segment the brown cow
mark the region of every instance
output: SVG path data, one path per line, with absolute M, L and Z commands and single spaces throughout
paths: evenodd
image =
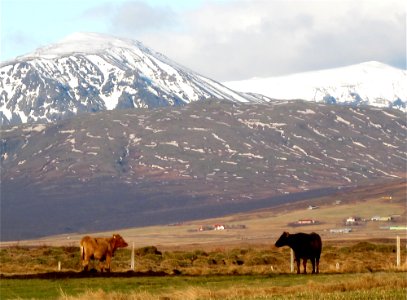
M 110 267 L 111 259 L 114 255 L 114 253 L 118 248 L 123 247 L 129 246 L 119 234 L 115 234 L 110 238 L 95 238 L 88 236 L 83 237 L 80 243 L 81 255 L 81 260 L 84 271 L 87 271 L 90 259 L 100 260 L 100 268 L 102 273 L 105 268 L 107 272 L 110 272 Z M 105 261 L 105 264 L 102 263 Z

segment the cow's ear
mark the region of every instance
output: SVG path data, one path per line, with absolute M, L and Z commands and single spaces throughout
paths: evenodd
M 287 238 L 289 236 L 289 232 L 284 232 L 284 234 Z

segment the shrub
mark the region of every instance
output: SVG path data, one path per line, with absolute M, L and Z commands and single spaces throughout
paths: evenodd
M 188 253 L 184 253 L 182 256 L 183 259 L 185 260 L 189 260 L 189 261 L 193 262 L 199 257 L 193 252 L 186 252 Z
M 265 255 L 258 254 L 254 254 L 247 257 L 247 258 L 244 262 L 245 265 L 250 266 L 268 265 L 277 263 L 278 260 L 274 257 L 270 255 L 264 254 Z
M 163 259 L 161 255 L 151 254 L 147 254 L 142 257 L 142 260 L 149 260 L 155 263 L 159 264 L 162 260 Z
M 163 254 L 154 246 L 147 246 L 135 250 L 135 255 L 140 256 L 144 256 L 148 254 L 161 255 Z
M 243 255 L 244 255 L 249 252 L 249 250 L 244 248 L 240 249 L 238 248 L 236 249 L 237 248 L 233 249 L 229 252 L 229 255 L 233 255 L 237 257 Z
M 210 265 L 216 265 L 216 261 L 212 260 L 214 259 L 209 259 L 206 257 L 200 257 L 194 261 L 193 264 L 194 267 L 206 267 Z
M 225 253 L 221 252 L 220 253 L 216 252 L 212 252 L 211 254 L 210 252 L 209 259 L 213 261 L 212 262 L 211 264 L 217 264 L 222 265 L 226 264 L 226 259 Z
M 362 252 L 375 251 L 377 247 L 375 246 L 377 245 L 367 242 L 360 242 L 355 245 L 351 247 L 352 251 Z
M 209 254 L 202 250 L 196 250 L 192 253 L 198 257 L 201 256 L 203 256 L 207 257 L 208 255 Z
M 170 270 L 177 269 L 181 267 L 180 262 L 179 260 L 173 259 L 166 259 L 162 261 L 161 261 L 160 265 L 162 269 L 166 270 Z

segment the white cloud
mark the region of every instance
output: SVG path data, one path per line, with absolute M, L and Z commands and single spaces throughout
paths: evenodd
M 286 74 L 301 71 L 351 64 L 371 60 L 377 60 L 405 68 L 406 58 L 406 8 L 403 1 L 349 1 L 333 0 L 325 1 L 263 0 L 233 0 L 229 1 L 203 1 L 200 7 L 176 12 L 167 7 L 152 6 L 139 1 L 117 5 L 115 10 L 109 11 L 112 32 L 138 39 L 147 45 L 191 69 L 220 81 Z
M 164 29 L 165 27 L 172 26 L 176 23 L 176 14 L 168 7 L 153 7 L 142 1 L 134 1 L 130 2 L 126 2 L 117 7 L 116 13 L 113 17 L 113 27 L 117 28 L 117 30 L 131 33 L 140 32 L 149 32 L 152 30 Z

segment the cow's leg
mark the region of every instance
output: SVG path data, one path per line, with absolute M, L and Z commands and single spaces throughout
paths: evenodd
M 319 262 L 320 258 L 318 257 L 316 257 L 316 272 L 318 275 L 319 271 Z
M 105 268 L 103 260 L 102 262 L 101 260 L 99 264 L 100 270 L 103 274 Z
M 302 273 L 306 274 L 307 273 L 306 270 L 307 258 L 303 258 L 303 264 L 304 272 Z
M 111 257 L 108 255 L 107 254 L 106 261 L 106 271 L 109 272 L 110 272 Z
M 82 261 L 83 271 L 87 272 L 88 270 L 89 262 L 90 258 L 88 257 L 86 255 Z
M 296 263 L 297 267 L 297 274 L 300 274 L 300 258 L 295 258 Z

